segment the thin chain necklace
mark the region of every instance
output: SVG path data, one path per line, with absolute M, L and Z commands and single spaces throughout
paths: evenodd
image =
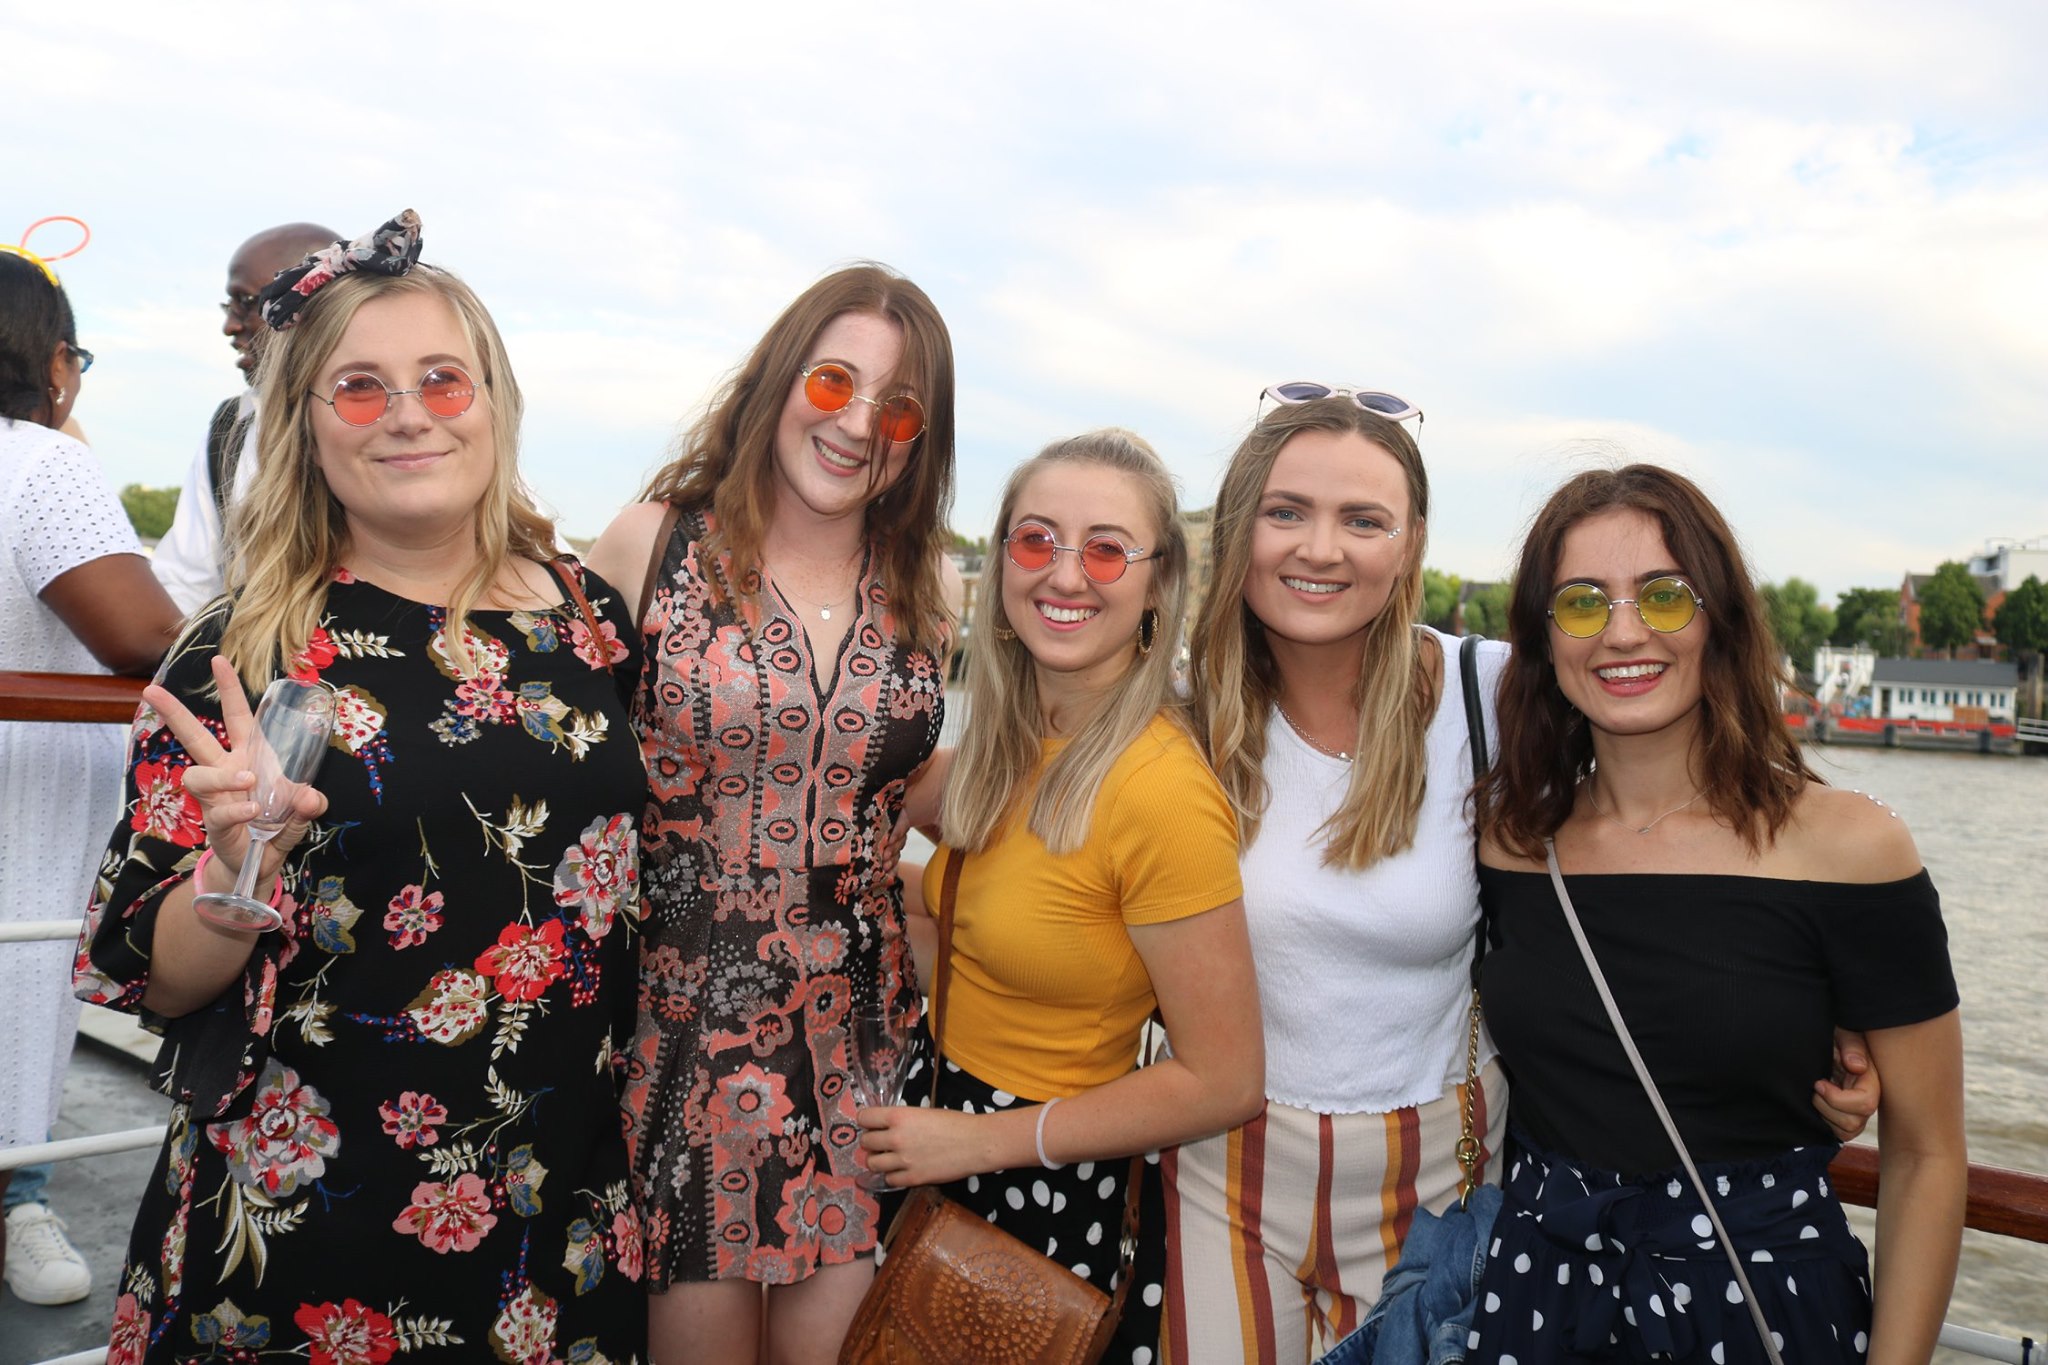
M 1646 835 L 1659 823 L 1670 816 L 1688 808 L 1697 802 L 1704 794 L 1704 788 L 1699 789 L 1687 801 L 1664 812 L 1640 827 L 1633 826 L 1607 811 L 1600 802 L 1596 785 L 1589 778 L 1587 785 L 1589 798 L 1596 812 L 1621 827 L 1639 835 Z
M 1350 761 L 1351 757 L 1350 753 L 1330 748 L 1318 740 L 1280 704 L 1276 697 L 1274 705 L 1282 717 L 1299 738 L 1324 755 L 1344 761 Z
M 831 621 L 833 610 L 853 600 L 858 591 L 858 583 L 840 598 L 824 603 L 820 603 L 795 592 L 775 572 L 771 566 L 769 570 L 770 577 L 783 595 L 815 610 L 822 621 Z

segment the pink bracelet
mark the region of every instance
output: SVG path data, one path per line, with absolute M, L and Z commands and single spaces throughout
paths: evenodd
M 202 850 L 194 866 L 192 877 L 195 891 L 204 892 L 202 878 L 206 867 L 215 857 L 214 851 L 210 846 Z M 280 909 L 284 891 L 284 885 L 281 873 L 276 875 L 275 885 L 267 903 L 273 909 Z

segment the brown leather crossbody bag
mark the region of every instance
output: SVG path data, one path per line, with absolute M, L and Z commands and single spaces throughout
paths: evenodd
M 929 1186 L 910 1193 L 885 1237 L 886 1256 L 857 1312 L 839 1354 L 840 1365 L 988 1365 L 1042 1361 L 1048 1365 L 1096 1365 L 1104 1355 L 1117 1326 L 1132 1277 L 1142 1156 L 1134 1156 L 1127 1176 L 1121 1264 L 1114 1296 L 1108 1294 Z M 943 1065 L 942 1037 L 955 901 L 964 854 L 956 850 L 947 861 L 940 888 L 940 932 L 933 993 L 932 1105 L 937 1108 L 938 1078 Z

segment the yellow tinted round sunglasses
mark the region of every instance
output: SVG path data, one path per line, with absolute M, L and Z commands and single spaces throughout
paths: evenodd
M 1608 626 L 1613 609 L 1624 605 L 1633 606 L 1646 627 L 1661 634 L 1677 633 L 1692 623 L 1705 603 L 1684 579 L 1666 575 L 1645 582 L 1634 599 L 1611 599 L 1597 586 L 1582 582 L 1566 584 L 1555 593 L 1548 615 L 1565 635 L 1582 639 L 1597 636 Z

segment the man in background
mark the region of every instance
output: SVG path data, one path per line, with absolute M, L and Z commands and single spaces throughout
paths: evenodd
M 222 592 L 225 555 L 222 529 L 226 510 L 248 487 L 256 469 L 255 391 L 247 386 L 242 393 L 221 403 L 212 416 L 204 443 L 182 486 L 172 524 L 157 547 L 151 565 L 167 592 L 188 615 Z M 297 264 L 306 254 L 334 244 L 339 234 L 312 223 L 292 223 L 268 229 L 244 241 L 229 261 L 222 332 L 229 338 L 246 384 L 253 385 L 263 324 L 255 296 L 280 271 Z

